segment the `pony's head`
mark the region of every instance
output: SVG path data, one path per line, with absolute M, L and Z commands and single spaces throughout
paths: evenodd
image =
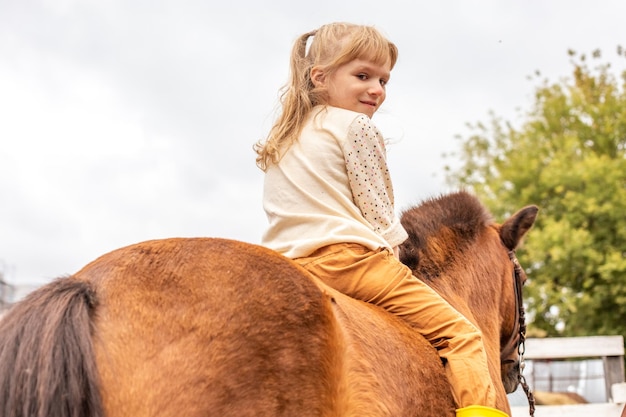
M 482 331 L 493 380 L 501 379 L 505 392 L 514 392 L 519 382 L 520 368 L 519 345 L 523 342 L 525 327 L 519 320 L 523 314 L 523 305 L 521 301 L 521 287 L 527 278 L 515 257 L 515 250 L 533 224 L 538 211 L 537 207 L 530 206 L 523 208 L 500 225 L 495 223 L 492 216 L 476 197 L 466 192 L 458 192 L 427 201 L 402 213 L 402 223 L 410 236 L 400 247 L 400 260 L 412 270 L 414 275 L 431 286 Z

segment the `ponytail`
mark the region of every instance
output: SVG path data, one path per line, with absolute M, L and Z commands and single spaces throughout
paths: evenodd
M 312 64 L 306 54 L 307 45 L 309 38 L 316 35 L 317 29 L 300 36 L 295 42 L 291 52 L 290 69 L 291 74 L 289 82 L 281 88 L 280 101 L 282 108 L 282 112 L 271 129 L 265 142 L 258 141 L 253 147 L 257 154 L 256 163 L 259 168 L 265 171 L 269 165 L 276 163 L 280 160 L 281 150 L 286 149 L 295 141 L 301 130 L 305 120 L 313 105 L 309 93 L 314 87 L 310 78 Z

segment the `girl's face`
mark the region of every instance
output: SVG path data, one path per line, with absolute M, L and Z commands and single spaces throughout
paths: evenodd
M 355 59 L 337 68 L 335 72 L 329 75 L 325 74 L 319 68 L 314 67 L 311 72 L 311 78 L 316 86 L 324 86 L 327 90 L 327 104 L 333 106 L 365 114 L 371 118 L 386 99 L 386 85 L 390 77 L 390 65 L 389 60 L 382 66 L 369 61 L 360 59 Z

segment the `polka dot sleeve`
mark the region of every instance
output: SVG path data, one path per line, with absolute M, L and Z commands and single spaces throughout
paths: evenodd
M 354 202 L 360 210 L 363 216 L 371 225 L 374 231 L 381 235 L 394 247 L 406 239 L 406 234 L 395 214 L 393 188 L 387 164 L 385 144 L 382 135 L 367 116 L 363 115 L 356 118 L 350 126 L 347 140 L 344 145 L 344 155 L 350 187 L 352 191 Z

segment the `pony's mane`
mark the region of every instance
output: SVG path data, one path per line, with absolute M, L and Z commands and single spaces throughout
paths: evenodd
M 401 246 L 400 260 L 423 279 L 434 279 L 449 265 L 453 264 L 476 239 L 479 234 L 489 225 L 493 223 L 493 217 L 476 197 L 465 191 L 458 192 L 429 199 L 414 207 L 408 209 L 402 213 L 401 221 L 409 236 Z

